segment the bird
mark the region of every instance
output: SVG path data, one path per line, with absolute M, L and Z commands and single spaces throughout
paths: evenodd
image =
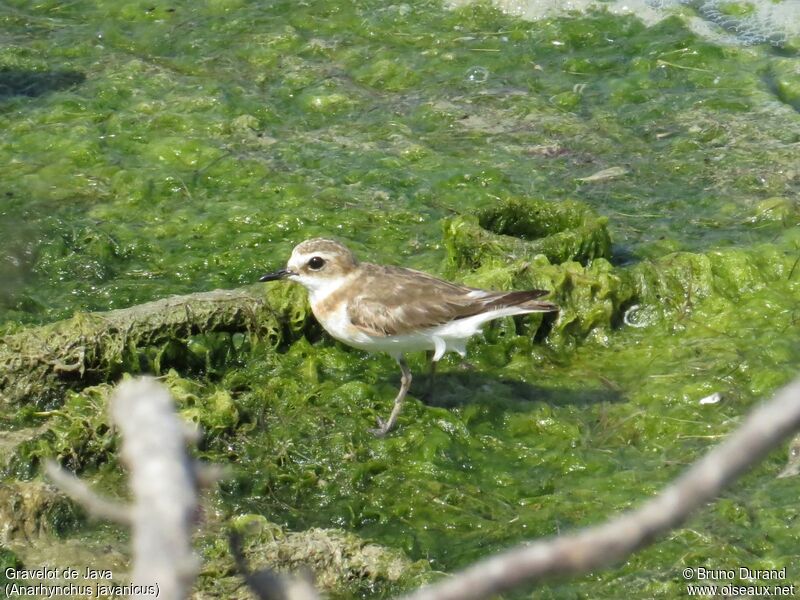
M 266 282 L 286 279 L 299 283 L 307 289 L 312 313 L 328 334 L 347 345 L 370 352 L 386 352 L 395 359 L 401 369 L 401 384 L 388 419 L 377 418 L 378 428 L 369 430 L 378 437 L 384 437 L 395 425 L 412 381 L 412 375 L 404 356 L 408 352 L 425 350 L 433 352 L 432 367 L 449 350 L 465 357 L 467 340 L 480 331 L 483 324 L 497 318 L 530 313 L 558 311 L 558 305 L 539 299 L 549 293 L 545 290 L 505 291 L 491 291 L 469 287 L 444 280 L 423 272 L 403 267 L 360 262 L 344 244 L 332 239 L 314 238 L 302 242 L 295 246 L 285 268 L 261 276 L 259 281 Z

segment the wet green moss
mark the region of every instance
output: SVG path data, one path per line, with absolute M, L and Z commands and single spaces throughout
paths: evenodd
M 37 482 L 14 482 L 4 484 L 0 491 L 0 515 L 3 525 L 0 529 L 0 544 L 22 546 L 46 536 L 62 537 L 75 532 L 78 527 L 85 523 L 85 515 L 82 509 L 71 502 L 51 486 Z M 6 561 L 19 560 L 10 553 L 5 556 L 0 555 Z
M 17 569 L 22 568 L 22 564 L 18 557 L 10 550 L 9 550 L 0 543 L 0 584 L 4 587 L 12 581 L 6 577 L 6 569 Z
M 201 457 L 232 466 L 232 474 L 210 504 L 220 519 L 255 513 L 293 529 L 340 528 L 447 571 L 518 541 L 594 523 L 649 496 L 730 430 L 752 405 L 792 377 L 798 363 L 797 143 L 800 139 L 792 51 L 720 46 L 696 37 L 675 17 L 648 28 L 636 19 L 600 13 L 528 23 L 481 4 L 447 12 L 438 4 L 238 2 L 148 4 L 102 1 L 65 3 L 10 0 L 0 10 L 8 36 L 0 51 L 0 245 L 0 322 L 4 335 L 29 349 L 22 324 L 43 324 L 59 340 L 57 319 L 67 319 L 89 338 L 97 331 L 85 311 L 106 311 L 182 293 L 243 286 L 283 263 L 295 242 L 317 235 L 342 237 L 364 259 L 410 265 L 479 286 L 547 288 L 563 308 L 557 317 L 525 317 L 492 324 L 469 345 L 470 368 L 447 356 L 429 399 L 422 356 L 410 356 L 415 382 L 397 434 L 377 441 L 365 431 L 388 411 L 400 377 L 391 358 L 367 355 L 332 342 L 310 319 L 301 291 L 291 286 L 271 291 L 275 314 L 236 331 L 172 331 L 156 342 L 138 338 L 111 353 L 97 371 L 28 407 L 2 410 L 4 429 L 47 423 L 36 439 L 17 446 L 3 483 L 35 478 L 40 459 L 56 456 L 115 495 L 125 489 L 103 407 L 110 382 L 128 371 L 166 374 L 185 416 L 204 426 Z M 790 480 L 772 481 L 785 459 L 778 451 L 690 524 L 616 569 L 538 589 L 543 598 L 671 597 L 684 593 L 680 568 L 796 563 L 796 493 Z M 337 594 L 379 597 L 388 589 L 364 581 Z M 516 218 L 534 205 L 539 220 Z M 715 405 L 698 404 L 714 392 L 723 398 Z
M 243 537 L 243 552 L 252 571 L 267 569 L 293 575 L 306 571 L 312 573 L 317 589 L 338 598 L 362 597 L 367 595 L 380 597 L 417 587 L 431 580 L 433 574 L 425 560 L 412 562 L 401 552 L 369 543 L 357 536 L 340 529 L 312 529 L 302 532 L 290 532 L 260 515 L 242 514 L 234 518 L 229 525 Z M 230 576 L 231 559 L 225 536 L 220 536 L 203 547 L 206 565 L 201 575 L 204 586 L 214 593 L 228 597 L 243 597 L 241 576 Z
M 607 219 L 598 217 L 584 204 L 570 201 L 554 202 L 521 198 L 511 198 L 479 211 L 476 215 L 462 216 L 444 223 L 444 243 L 448 253 L 447 262 L 457 269 L 473 269 L 490 260 L 532 259 L 538 255 L 544 255 L 550 262 L 561 263 L 574 260 L 585 264 L 595 258 L 611 257 L 611 240 L 606 227 Z

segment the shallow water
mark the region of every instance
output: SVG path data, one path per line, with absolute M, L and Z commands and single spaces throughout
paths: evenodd
M 64 318 L 77 310 L 108 310 L 179 293 L 242 285 L 283 264 L 293 244 L 318 234 L 342 237 L 364 258 L 442 272 L 442 219 L 472 212 L 509 195 L 581 199 L 609 218 L 615 265 L 630 265 L 679 250 L 702 252 L 772 246 L 792 260 L 800 254 L 797 230 L 800 183 L 800 61 L 795 53 L 770 46 L 733 47 L 702 40 L 674 17 L 648 27 L 634 17 L 597 14 L 525 22 L 481 5 L 450 11 L 435 3 L 269 3 L 217 0 L 208 3 L 26 2 L 5 0 L 0 6 L 4 40 L 0 47 L 0 279 L 0 319 L 6 328 Z M 432 400 L 419 401 L 425 381 L 422 356 L 410 359 L 417 381 L 396 434 L 380 441 L 365 432 L 388 408 L 399 378 L 392 360 L 343 348 L 317 330 L 278 353 L 247 341 L 239 358 L 216 372 L 187 372 L 205 402 L 221 389 L 231 392 L 236 412 L 224 405 L 202 452 L 210 459 L 235 464 L 236 472 L 212 501 L 223 518 L 254 511 L 293 527 L 340 526 L 449 571 L 514 542 L 595 523 L 650 496 L 734 426 L 750 406 L 793 377 L 800 357 L 800 268 L 786 268 L 783 279 L 732 296 L 723 285 L 671 322 L 599 332 L 574 349 L 533 342 L 524 322 L 500 322 L 469 346 L 471 370 L 447 357 Z M 615 569 L 538 590 L 543 598 L 673 597 L 684 591 L 683 566 L 717 568 L 790 566 L 789 578 L 798 583 L 795 481 L 774 479 L 784 455 L 777 453 L 684 527 Z M 699 399 L 720 391 L 722 402 L 701 406 Z
M 434 269 L 441 256 L 438 219 L 485 204 L 509 192 L 552 198 L 578 197 L 609 216 L 619 255 L 632 258 L 680 249 L 698 250 L 770 239 L 780 227 L 759 211 L 759 201 L 774 196 L 791 198 L 798 190 L 796 155 L 800 132 L 791 94 L 782 102 L 773 89 L 778 78 L 796 93 L 795 59 L 772 57 L 770 50 L 722 48 L 700 40 L 672 19 L 648 29 L 632 17 L 603 16 L 530 24 L 482 8 L 445 12 L 433 4 L 332 6 L 216 2 L 201 10 L 177 3 L 161 5 L 102 3 L 36 4 L 6 2 L 3 10 L 7 41 L 0 56 L 2 130 L 4 278 L 12 283 L 2 297 L 5 319 L 50 320 L 75 310 L 119 307 L 172 293 L 251 283 L 264 268 L 281 264 L 293 244 L 315 234 L 337 234 L 351 241 L 362 255 Z M 592 183 L 579 180 L 610 167 L 621 167 L 626 174 Z

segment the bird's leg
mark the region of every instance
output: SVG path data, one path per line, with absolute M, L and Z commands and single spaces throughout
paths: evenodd
M 426 352 L 426 357 L 429 362 L 430 360 L 430 366 L 427 385 L 425 393 L 425 398 L 429 400 L 433 397 L 434 380 L 435 378 L 437 363 L 438 361 L 433 361 L 434 352 L 430 350 Z
M 402 372 L 401 381 L 401 387 L 395 399 L 393 408 L 388 420 L 384 422 L 380 417 L 377 418 L 378 428 L 369 430 L 377 437 L 382 437 L 394 427 L 402 407 L 406 395 L 411 385 L 412 376 L 408 366 L 404 358 L 400 356 L 396 358 Z

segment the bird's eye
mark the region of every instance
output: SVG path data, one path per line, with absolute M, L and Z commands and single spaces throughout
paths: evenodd
M 325 264 L 325 260 L 318 256 L 314 256 L 308 261 L 308 265 L 310 269 L 314 270 L 318 270 L 322 268 Z

